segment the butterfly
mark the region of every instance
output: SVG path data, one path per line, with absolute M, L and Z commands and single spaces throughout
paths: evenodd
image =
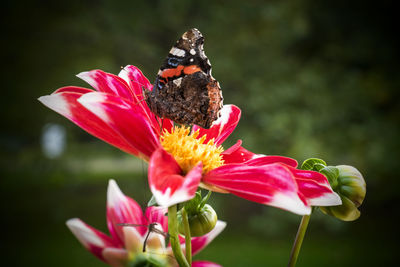
M 206 129 L 210 128 L 213 122 L 220 117 L 220 111 L 223 105 L 222 91 L 218 82 L 211 74 L 211 64 L 204 52 L 203 46 L 204 42 L 204 38 L 198 29 L 193 28 L 184 33 L 172 48 L 159 70 L 152 91 L 148 90 L 144 90 L 145 100 L 151 111 L 161 118 L 167 118 L 172 120 L 177 123 L 191 125 L 195 124 Z

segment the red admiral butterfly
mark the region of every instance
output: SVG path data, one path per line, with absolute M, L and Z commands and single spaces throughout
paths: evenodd
M 145 90 L 145 98 L 146 102 L 153 113 L 162 118 L 167 118 L 181 124 L 195 124 L 206 129 L 210 128 L 213 122 L 220 116 L 220 111 L 223 105 L 223 101 L 222 92 L 218 82 L 211 76 L 211 65 L 203 50 L 204 38 L 198 29 L 191 29 L 182 35 L 182 36 L 171 49 L 167 57 L 163 63 L 159 71 L 152 91 Z

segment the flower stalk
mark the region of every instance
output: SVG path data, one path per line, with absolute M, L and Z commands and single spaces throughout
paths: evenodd
M 189 224 L 188 216 L 185 208 L 183 208 L 182 211 L 182 221 L 184 225 L 185 235 L 185 245 L 186 257 L 187 261 L 190 266 L 192 265 L 192 258 L 191 239 L 191 232 Z
M 177 212 L 177 205 L 173 205 L 168 208 L 168 229 L 170 237 L 171 247 L 178 264 L 181 267 L 191 267 L 183 254 L 180 244 L 180 243 L 178 235 L 178 230 L 177 225 L 178 227 Z
M 296 264 L 298 257 L 302 244 L 310 219 L 311 215 L 312 214 L 303 216 L 297 232 L 295 240 L 292 249 L 288 265 L 288 267 L 294 267 Z

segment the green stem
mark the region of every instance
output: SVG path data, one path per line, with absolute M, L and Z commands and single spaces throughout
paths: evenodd
M 177 207 L 178 206 L 174 205 L 168 208 L 168 228 L 172 250 L 177 261 L 180 267 L 190 267 L 190 266 L 184 256 L 181 248 L 179 239 L 178 234 L 178 230 L 177 225 L 178 227 L 177 214 Z
M 288 267 L 294 267 L 296 264 L 297 260 L 301 247 L 304 238 L 309 222 L 311 215 L 307 215 L 303 216 L 297 232 L 295 240 L 292 249 L 289 262 Z
M 186 211 L 184 207 L 182 210 L 182 221 L 184 225 L 185 237 L 185 244 L 186 254 L 186 258 L 190 266 L 192 265 L 192 256 L 191 239 L 190 224 L 189 226 L 188 216 Z

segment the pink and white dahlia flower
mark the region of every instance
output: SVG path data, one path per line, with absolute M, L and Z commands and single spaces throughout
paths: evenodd
M 155 233 L 150 233 L 149 238 L 145 244 L 144 244 L 145 236 L 148 234 L 149 228 L 145 226 L 156 222 L 157 229 L 166 233 L 168 232 L 168 219 L 165 215 L 168 209 L 157 207 L 147 207 L 144 215 L 142 209 L 135 200 L 123 194 L 114 180 L 110 180 L 107 193 L 107 224 L 110 236 L 90 226 L 77 218 L 68 220 L 66 224 L 82 245 L 97 257 L 108 264 L 114 267 L 124 267 L 134 263 L 143 267 L 145 262 L 156 262 L 161 265 L 154 266 L 177 266 L 176 262 L 169 244 L 165 244 L 165 240 L 162 235 Z M 206 235 L 192 238 L 192 253 L 196 254 L 208 245 L 225 227 L 226 223 L 222 221 L 218 221 L 214 229 Z M 194 261 L 192 266 L 196 267 L 218 267 L 219 265 L 211 262 L 199 261 Z M 143 225 L 138 227 L 130 226 L 122 226 L 123 223 L 138 225 Z M 181 244 L 184 250 L 185 240 L 182 237 Z M 146 245 L 146 252 L 143 252 L 144 245 Z
M 248 200 L 284 209 L 302 215 L 311 213 L 311 206 L 337 205 L 341 203 L 339 196 L 333 192 L 326 177 L 318 172 L 297 170 L 297 161 L 287 157 L 258 155 L 244 149 L 240 140 L 233 146 L 225 150 L 221 146 L 238 124 L 242 110 L 233 105 L 224 105 L 221 111 L 221 117 L 215 121 L 210 129 L 204 129 L 195 125 L 191 128 L 174 126 L 171 120 L 156 117 L 150 110 L 143 98 L 143 89 L 152 91 L 152 85 L 139 69 L 133 66 L 126 66 L 118 76 L 98 70 L 80 73 L 76 75 L 90 84 L 95 90 L 72 86 L 60 88 L 50 95 L 38 98 L 43 104 L 64 116 L 91 134 L 125 151 L 149 162 L 149 182 L 150 188 L 160 206 L 169 206 L 191 199 L 199 186 L 218 192 L 231 193 Z

